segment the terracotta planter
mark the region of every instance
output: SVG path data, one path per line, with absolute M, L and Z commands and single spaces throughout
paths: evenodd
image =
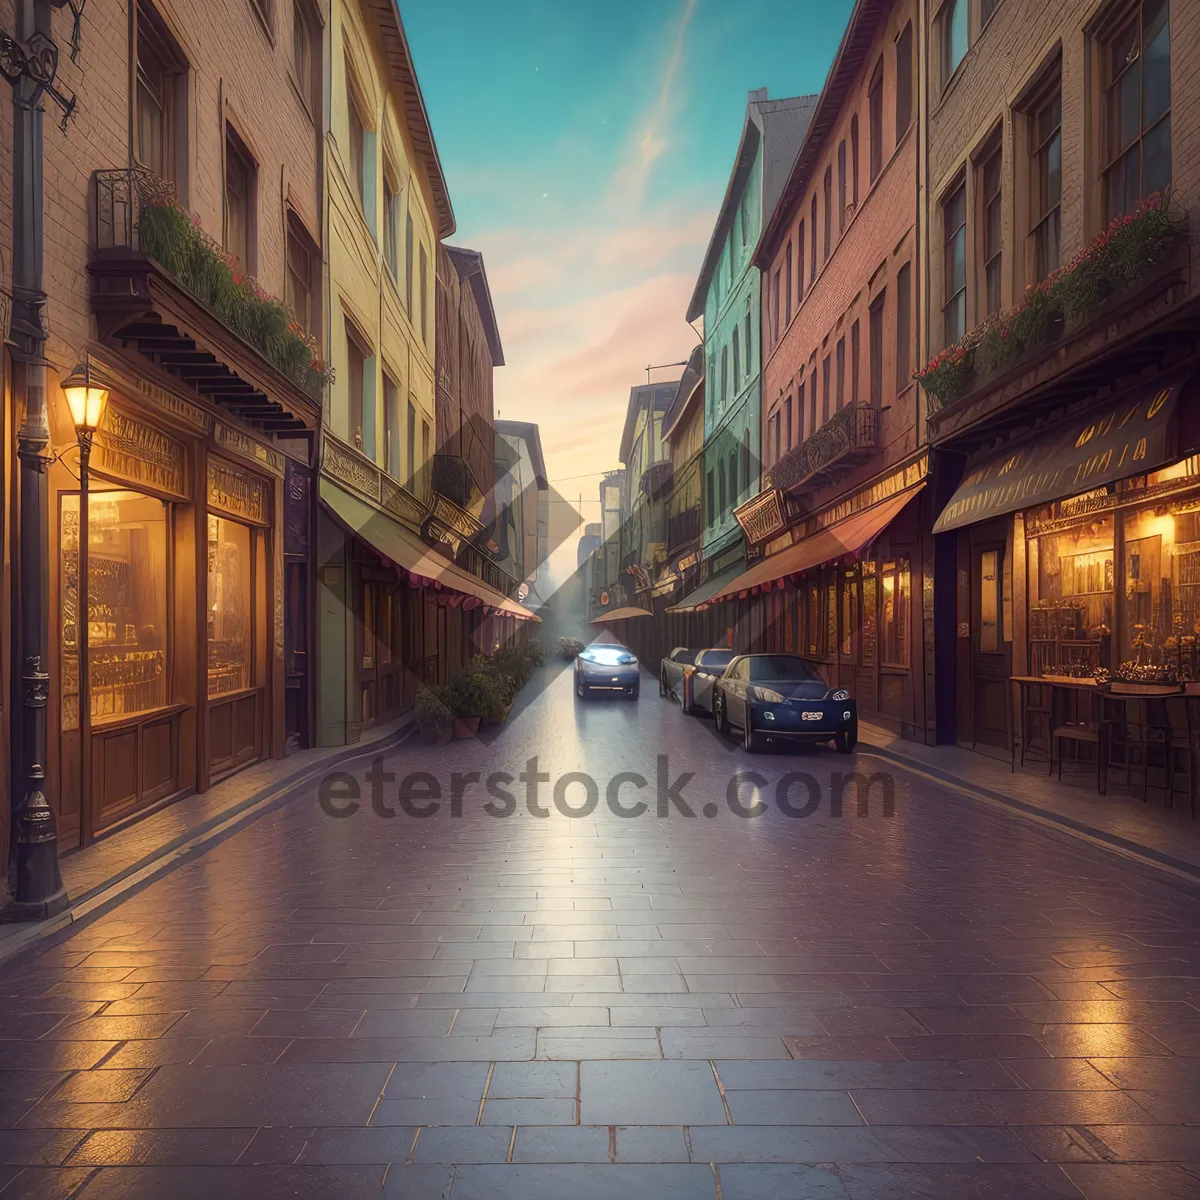
M 428 746 L 443 745 L 451 741 L 454 735 L 454 730 L 451 724 L 439 726 L 419 726 L 421 740 L 424 745 Z
M 458 739 L 469 739 L 477 735 L 481 722 L 481 716 L 469 716 L 467 717 L 455 717 L 453 725 L 453 738 Z

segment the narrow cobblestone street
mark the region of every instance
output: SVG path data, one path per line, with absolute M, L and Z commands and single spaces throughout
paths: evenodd
M 834 772 L 887 770 L 882 759 L 824 751 L 750 757 L 644 684 L 640 701 L 574 701 L 570 673 L 548 669 L 499 737 L 426 750 L 411 741 L 382 760 L 378 813 L 366 764 L 358 766 L 359 809 L 336 819 L 311 795 L 270 813 L 15 969 L 0 980 L 0 1182 L 11 1197 L 386 1197 L 856 1200 L 1194 1197 L 1200 1193 L 1199 942 L 1195 896 L 1166 876 L 894 770 L 894 815 L 885 815 L 883 781 L 876 781 L 865 817 L 850 786 L 840 817 L 832 810 Z M 738 771 L 756 772 L 732 800 L 767 805 L 760 816 L 736 816 L 726 786 Z M 530 813 L 522 774 L 535 755 L 541 817 Z M 344 777 L 327 787 L 328 807 L 347 808 L 353 788 Z M 596 780 L 594 813 L 569 818 L 555 806 L 585 807 L 590 786 L 571 771 Z M 781 798 L 775 786 L 787 772 L 808 772 L 820 789 L 796 779 Z M 628 809 L 644 798 L 642 816 L 616 816 L 608 799 Z

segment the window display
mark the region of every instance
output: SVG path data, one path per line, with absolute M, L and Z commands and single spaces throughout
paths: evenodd
M 905 555 L 884 563 L 881 568 L 882 600 L 882 665 L 897 667 L 908 667 L 910 654 L 909 644 L 910 597 L 911 585 L 909 560 Z
M 90 714 L 93 721 L 147 712 L 165 706 L 168 700 L 166 663 L 168 562 L 168 507 L 163 501 L 130 490 L 92 492 L 88 506 L 88 609 L 87 614 Z M 61 497 L 60 519 L 62 639 L 62 728 L 71 730 L 79 727 L 78 605 L 80 505 L 78 494 Z
M 842 624 L 840 654 L 843 659 L 853 660 L 855 642 L 858 632 L 858 573 L 855 567 L 843 570 L 842 595 Z
M 1200 680 L 1200 496 L 1180 501 L 1151 505 L 1124 514 L 1124 585 L 1122 597 L 1121 646 L 1118 674 L 1122 678 L 1174 682 Z
M 1111 670 L 1114 587 L 1114 517 L 1104 514 L 1061 531 L 1028 540 L 1029 618 L 1029 665 L 1032 676 L 1089 677 L 1099 668 Z
M 253 560 L 250 528 L 222 517 L 208 515 L 208 588 L 207 593 L 208 693 L 210 697 L 246 690 L 252 686 L 251 655 Z
M 861 605 L 862 619 L 861 642 L 861 662 L 863 666 L 874 666 L 876 662 L 877 648 L 877 582 L 875 561 L 871 560 L 862 562 L 862 598 Z

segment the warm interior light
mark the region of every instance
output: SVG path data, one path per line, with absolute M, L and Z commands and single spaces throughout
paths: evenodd
M 102 423 L 109 396 L 108 389 L 92 383 L 88 366 L 84 363 L 78 365 L 61 385 L 66 398 L 77 433 L 94 432 Z

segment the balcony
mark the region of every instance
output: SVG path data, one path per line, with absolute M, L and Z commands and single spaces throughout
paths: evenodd
M 835 480 L 870 457 L 878 448 L 879 413 L 871 404 L 860 403 L 844 406 L 811 435 L 782 456 L 767 472 L 763 487 L 773 487 L 792 496 L 811 491 Z
M 170 185 L 140 168 L 94 172 L 92 194 L 93 251 L 89 265 L 91 304 L 100 336 L 136 351 L 205 399 L 251 425 L 270 433 L 312 433 L 319 426 L 322 400 L 329 373 L 317 356 L 315 344 L 281 302 L 271 297 L 199 228 L 199 223 L 176 204 Z
M 646 499 L 652 501 L 665 495 L 671 486 L 673 477 L 673 463 L 669 460 L 662 460 L 650 465 L 643 473 L 640 480 L 640 488 Z
M 1028 292 L 1015 308 L 986 319 L 916 374 L 926 395 L 930 440 L 941 443 L 982 422 L 1020 420 L 1019 410 L 1041 401 L 1058 406 L 1086 398 L 1172 356 L 1179 346 L 1194 341 L 1200 333 L 1200 323 L 1184 310 L 1185 301 L 1196 293 L 1188 284 L 1188 228 L 1186 215 L 1174 213 L 1162 197 L 1152 196 L 1131 215 L 1116 222 L 1070 262 Z

